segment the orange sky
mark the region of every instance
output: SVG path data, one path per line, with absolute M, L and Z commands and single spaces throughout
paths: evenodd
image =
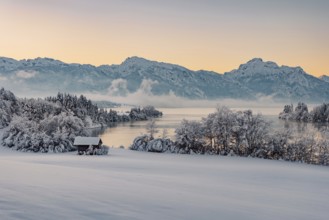
M 241 64 L 255 57 L 259 57 L 276 62 L 280 65 L 301 66 L 307 72 L 317 76 L 329 73 L 329 1 L 321 0 L 308 1 L 304 0 L 279 0 L 275 1 L 257 0 L 203 0 L 169 0 L 165 1 L 157 0 L 17 0 L 0 0 L 0 56 L 4 56 L 19 59 L 41 57 L 49 57 L 68 62 L 88 63 L 96 65 L 105 64 L 116 64 L 120 63 L 129 56 L 139 56 L 149 59 L 178 64 L 194 70 L 204 69 L 211 70 L 221 73 L 237 68 Z

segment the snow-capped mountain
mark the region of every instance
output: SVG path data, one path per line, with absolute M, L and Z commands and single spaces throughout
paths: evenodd
M 248 90 L 235 81 L 230 79 L 226 79 L 221 75 L 214 72 L 206 71 L 192 71 L 186 68 L 176 65 L 152 61 L 137 57 L 132 57 L 125 60 L 121 65 L 103 66 L 98 67 L 98 69 L 112 77 L 127 80 L 129 92 L 137 90 L 144 79 L 150 79 L 157 82 L 152 89 L 153 94 L 160 95 L 167 94 L 171 91 L 178 96 L 190 98 L 221 98 L 231 96 L 229 97 L 242 98 L 249 98 L 253 96 Z
M 98 92 L 106 94 L 111 86 L 114 80 L 119 79 L 126 81 L 126 88 L 130 93 L 138 90 L 145 79 L 152 80 L 153 84 L 151 91 L 153 94 L 158 95 L 173 93 L 178 96 L 194 99 L 209 99 L 230 97 L 239 98 L 253 98 L 253 95 L 245 88 L 236 81 L 232 80 L 214 72 L 206 71 L 192 71 L 180 66 L 152 61 L 137 57 L 132 57 L 126 59 L 121 65 L 104 65 L 97 67 L 90 65 L 68 64 L 55 60 L 47 58 L 39 58 L 31 60 L 23 60 L 19 61 L 8 58 L 0 58 L 0 85 L 15 91 L 25 88 L 25 90 L 41 92 L 45 91 L 50 92 L 57 93 L 58 91 L 79 93 L 84 92 Z
M 224 74 L 223 76 L 236 80 L 251 90 L 256 94 L 270 96 L 278 100 L 296 100 L 325 101 L 329 100 L 329 84 L 325 81 L 308 74 L 304 72 L 303 68 L 297 67 L 279 66 L 273 62 L 265 62 L 259 58 L 255 58 L 246 63 L 241 65 L 238 69 Z
M 135 92 L 143 85 L 144 80 L 151 82 L 150 92 L 155 95 L 174 94 L 178 96 L 193 99 L 213 99 L 222 98 L 245 99 L 256 99 L 261 96 L 268 96 L 278 100 L 328 101 L 329 97 L 329 83 L 324 80 L 308 75 L 299 67 L 278 66 L 275 62 L 264 62 L 258 58 L 252 60 L 242 65 L 236 70 L 223 74 L 207 71 L 192 71 L 182 66 L 148 60 L 143 58 L 135 57 L 128 58 L 119 65 L 105 65 L 99 66 L 76 64 L 69 64 L 49 58 L 38 58 L 18 61 L 10 58 L 0 57 L 0 87 L 5 87 L 17 93 L 33 92 L 38 94 L 63 92 L 78 93 L 84 93 L 89 92 L 114 95 L 108 92 L 116 86 L 123 87 L 126 93 Z

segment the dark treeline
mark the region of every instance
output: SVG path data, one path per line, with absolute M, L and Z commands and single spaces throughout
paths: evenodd
M 3 134 L 2 141 L 3 145 L 17 150 L 37 152 L 64 152 L 76 150 L 73 144 L 75 136 L 87 136 L 86 128 L 106 125 L 110 123 L 122 122 L 134 120 L 146 120 L 153 117 L 159 117 L 163 114 L 150 106 L 145 107 L 141 109 L 137 108 L 131 109 L 130 113 L 120 115 L 114 110 L 107 111 L 103 109 L 100 109 L 84 96 L 79 97 L 72 95 L 59 93 L 54 97 L 48 97 L 45 99 L 18 99 L 12 92 L 0 89 L 0 128 L 8 127 Z
M 260 114 L 254 115 L 251 110 L 235 112 L 225 107 L 219 107 L 216 112 L 209 115 L 200 121 L 193 121 L 183 120 L 175 132 L 176 140 L 173 141 L 167 138 L 160 138 L 154 139 L 147 135 L 137 137 L 131 147 L 132 150 L 148 151 L 153 152 L 165 152 L 191 154 L 189 153 L 202 154 L 235 155 L 238 156 L 291 161 L 296 161 L 305 163 L 329 165 L 329 131 L 323 130 L 316 134 L 311 132 L 307 132 L 302 135 L 295 131 L 290 129 L 285 129 L 281 131 L 273 131 L 271 124 L 263 118 Z
M 279 113 L 279 118 L 285 120 L 298 121 L 307 122 L 324 123 L 329 122 L 329 103 L 324 103 L 318 106 L 314 107 L 312 111 L 309 112 L 307 104 L 300 102 L 299 102 L 294 110 L 293 105 L 291 105 L 293 104 L 284 106 L 283 112 Z

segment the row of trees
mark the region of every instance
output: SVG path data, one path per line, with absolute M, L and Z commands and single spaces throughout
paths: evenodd
M 329 103 L 324 103 L 318 106 L 314 107 L 312 111 L 310 112 L 309 113 L 308 107 L 305 103 L 299 102 L 294 110 L 293 105 L 293 104 L 289 105 L 285 105 L 283 110 L 284 111 L 279 114 L 279 118 L 285 120 L 299 121 L 306 122 L 313 122 L 320 123 L 329 122 Z
M 269 137 L 270 125 L 260 114 L 254 115 L 251 110 L 235 112 L 226 107 L 219 107 L 216 112 L 208 115 L 208 117 L 202 119 L 200 122 L 194 121 L 183 120 L 180 126 L 176 130 L 176 143 L 179 148 L 184 150 L 184 152 L 205 153 L 209 153 L 225 155 L 232 153 L 243 156 L 255 155 L 260 146 L 264 145 Z
M 209 154 L 232 155 L 247 157 L 256 157 L 260 158 L 303 162 L 305 163 L 329 165 L 329 133 L 326 129 L 316 133 L 312 132 L 306 132 L 301 135 L 297 132 L 291 129 L 286 129 L 282 131 L 273 131 L 270 123 L 263 118 L 260 114 L 254 115 L 251 110 L 235 112 L 225 107 L 219 107 L 216 111 L 200 121 L 193 121 L 183 120 L 175 132 L 176 140 L 172 141 L 167 138 L 152 139 L 152 135 L 137 137 L 130 149 L 137 150 L 159 152 Z
M 73 111 L 74 115 L 78 117 L 84 121 L 90 121 L 96 124 L 107 125 L 110 123 L 124 122 L 129 121 L 133 121 L 148 120 L 149 118 L 160 117 L 162 116 L 162 112 L 158 111 L 152 106 L 146 106 L 142 108 L 132 108 L 128 114 L 119 114 L 115 111 L 111 109 L 109 111 L 103 108 L 98 108 L 98 106 L 92 103 L 93 102 L 82 95 L 79 97 L 69 94 L 58 93 L 56 97 L 48 97 L 44 100 L 54 103 L 68 111 Z

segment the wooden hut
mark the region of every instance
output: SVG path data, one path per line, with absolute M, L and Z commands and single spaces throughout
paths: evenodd
M 101 138 L 97 137 L 83 137 L 79 136 L 75 138 L 74 143 L 73 145 L 77 147 L 78 153 L 80 155 L 85 153 L 94 154 L 95 150 L 100 148 L 102 144 L 102 142 Z

